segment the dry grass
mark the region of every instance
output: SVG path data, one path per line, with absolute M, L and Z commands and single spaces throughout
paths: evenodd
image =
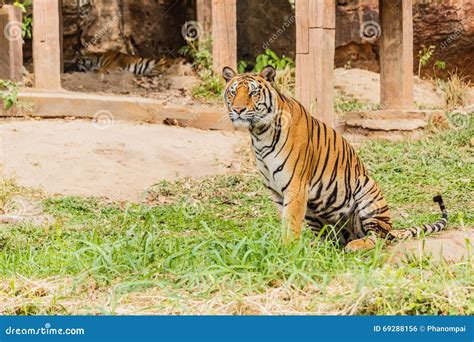
M 75 278 L 55 277 L 40 279 L 30 279 L 20 276 L 0 282 L 0 314 L 60 314 L 73 315 L 96 314 L 133 315 L 201 315 L 206 314 L 231 315 L 348 315 L 370 313 L 381 311 L 392 314 L 435 308 L 445 313 L 469 314 L 470 310 L 465 298 L 472 298 L 474 286 L 456 282 L 433 284 L 424 287 L 414 286 L 417 276 L 408 277 L 400 276 L 400 271 L 389 265 L 374 271 L 371 278 L 380 280 L 367 283 L 355 281 L 353 272 L 347 272 L 334 279 L 325 286 L 310 285 L 300 288 L 285 284 L 275 284 L 262 291 L 252 291 L 244 294 L 227 288 L 223 288 L 208 295 L 197 294 L 181 289 L 173 289 L 156 281 L 150 281 L 134 283 L 119 283 L 107 287 L 99 286 L 92 278 L 79 282 Z M 429 277 L 437 271 L 433 269 L 426 272 L 424 276 Z M 441 270 L 450 266 L 441 264 Z M 412 298 L 406 301 L 407 296 Z
M 275 83 L 276 88 L 280 90 L 284 94 L 288 96 L 295 97 L 295 68 L 287 65 L 283 70 L 277 70 L 276 74 Z
M 470 81 L 466 81 L 466 78 L 456 73 L 451 73 L 447 80 L 437 80 L 437 87 L 442 91 L 446 110 L 450 111 L 457 108 L 462 108 L 468 104 L 469 97 L 469 93 Z

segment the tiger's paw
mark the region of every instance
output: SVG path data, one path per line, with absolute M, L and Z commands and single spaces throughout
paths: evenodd
M 345 251 L 348 252 L 353 252 L 367 250 L 371 249 L 375 247 L 375 243 L 372 239 L 368 238 L 361 238 L 359 239 L 353 240 L 348 243 L 345 247 Z
M 388 233 L 390 239 L 400 240 L 404 240 L 411 237 L 411 235 L 410 231 L 406 230 L 390 230 Z

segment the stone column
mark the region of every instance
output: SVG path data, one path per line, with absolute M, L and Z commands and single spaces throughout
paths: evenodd
M 202 31 L 202 38 L 206 38 L 210 36 L 212 31 L 212 0 L 196 0 L 196 15 L 198 23 L 201 25 Z
M 33 61 L 35 80 L 35 87 L 40 89 L 55 90 L 61 90 L 60 70 L 61 62 L 60 39 L 59 12 L 59 5 L 58 0 L 35 0 L 33 6 Z
M 216 73 L 220 74 L 222 70 L 226 65 L 236 70 L 237 66 L 237 39 L 236 16 L 236 0 L 212 0 L 212 49 L 214 69 Z
M 413 94 L 413 33 L 412 0 L 379 0 L 380 8 L 381 36 L 380 45 L 380 69 L 381 105 L 383 109 L 413 109 L 414 105 Z
M 0 79 L 8 79 L 17 82 L 22 81 L 23 53 L 22 46 L 23 42 L 22 35 L 22 15 L 20 9 L 11 5 L 4 5 L 0 10 Z
M 305 107 L 314 116 L 332 126 L 334 125 L 334 112 L 333 108 L 334 88 L 334 63 L 335 41 L 335 0 L 296 0 L 296 7 L 296 96 Z

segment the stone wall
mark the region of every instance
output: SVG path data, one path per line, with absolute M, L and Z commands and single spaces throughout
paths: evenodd
M 466 75 L 474 82 L 474 68 L 473 64 L 474 56 L 474 0 L 436 0 L 418 0 L 414 12 L 414 51 L 415 53 L 421 49 L 421 45 L 436 45 L 435 55 L 432 59 L 430 64 L 424 69 L 429 72 L 433 66 L 433 62 L 437 59 L 445 61 L 447 65 L 447 69 L 445 73 L 456 70 L 461 74 Z
M 139 1 L 129 0 L 63 0 L 64 42 L 66 58 L 72 58 L 75 52 L 82 50 L 89 52 L 121 51 L 127 53 L 150 57 L 154 57 L 166 54 L 176 55 L 179 48 L 185 44 L 181 32 L 181 26 L 186 21 L 187 13 L 187 8 L 192 8 L 190 1 L 180 0 L 143 0 Z
M 474 69 L 471 62 L 474 57 L 474 2 L 470 0 L 415 0 L 413 10 L 414 48 L 414 72 L 417 72 L 418 64 L 418 53 L 423 46 L 435 45 L 435 53 L 429 64 L 422 69 L 422 74 L 432 74 L 434 61 L 439 60 L 446 62 L 447 67 L 445 71 L 436 71 L 439 76 L 456 70 L 474 80 Z M 365 22 L 370 21 L 378 22 L 378 0 L 337 0 L 336 51 L 335 63 L 339 67 L 346 65 L 378 71 L 378 49 L 377 42 L 368 42 L 359 34 Z
M 294 58 L 295 54 L 296 38 L 296 33 L 294 12 L 288 0 L 238 0 L 237 4 L 238 52 L 238 58 L 245 60 L 254 60 L 256 55 L 261 54 L 267 47 L 274 51 L 279 55 L 285 55 Z

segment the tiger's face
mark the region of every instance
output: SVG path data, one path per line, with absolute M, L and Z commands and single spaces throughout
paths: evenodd
M 227 83 L 224 93 L 224 98 L 228 111 L 230 119 L 236 128 L 242 127 L 245 128 L 257 128 L 269 124 L 275 111 L 275 96 L 272 90 L 271 82 L 273 82 L 275 75 L 275 71 L 273 67 L 267 66 L 258 74 L 245 74 L 237 75 L 234 70 L 228 67 L 224 68 L 222 74 Z

